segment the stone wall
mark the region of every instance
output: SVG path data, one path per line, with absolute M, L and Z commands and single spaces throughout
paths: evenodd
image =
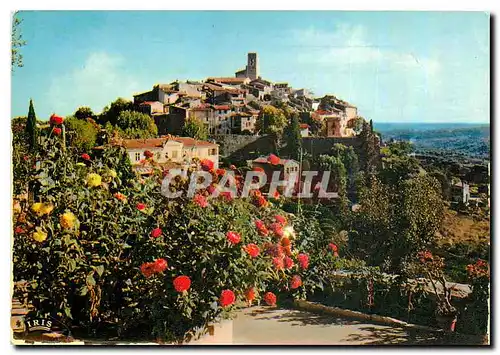
M 265 135 L 261 136 L 243 135 L 230 134 L 228 135 L 212 135 L 208 138 L 211 140 L 215 140 L 218 145 L 219 143 L 219 153 L 221 157 L 236 161 L 241 161 L 253 159 L 263 155 L 267 155 L 274 151 L 274 143 L 272 137 Z
M 352 146 L 358 155 L 359 155 L 362 143 L 361 139 L 357 137 L 304 137 L 302 141 L 302 146 L 304 150 L 313 156 L 317 156 L 323 154 L 329 154 L 332 148 L 335 144 L 342 144 L 346 146 Z

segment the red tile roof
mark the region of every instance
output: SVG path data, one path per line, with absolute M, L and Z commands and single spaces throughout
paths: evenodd
M 300 125 L 299 123 L 299 127 L 302 129 L 310 128 L 309 127 L 309 125 L 305 123 L 301 123 Z
M 181 143 L 186 147 L 204 146 L 205 147 L 215 147 L 218 145 L 216 144 L 205 141 L 197 140 L 193 138 L 187 137 L 163 136 L 159 138 L 141 139 L 125 139 L 120 142 L 116 142 L 114 145 L 122 146 L 129 149 L 138 149 L 157 148 L 161 148 L 166 141 L 172 140 Z
M 214 108 L 217 110 L 228 110 L 230 109 L 229 105 L 214 105 Z
M 241 84 L 248 80 L 247 78 L 243 78 L 227 77 L 211 77 L 206 79 L 208 80 L 206 81 L 213 81 L 222 83 L 226 83 Z

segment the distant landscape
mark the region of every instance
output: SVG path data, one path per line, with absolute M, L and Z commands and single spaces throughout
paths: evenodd
M 389 141 L 390 139 L 410 141 L 414 145 L 415 153 L 420 154 L 441 155 L 446 151 L 447 157 L 476 163 L 489 160 L 490 154 L 490 124 L 439 123 L 378 123 L 374 122 L 374 129 L 381 133 L 383 142 Z

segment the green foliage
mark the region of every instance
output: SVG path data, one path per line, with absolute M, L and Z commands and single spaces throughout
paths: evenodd
M 38 131 L 36 119 L 36 115 L 34 109 L 33 102 L 30 98 L 29 110 L 25 128 L 27 137 L 29 144 L 29 149 L 33 152 L 36 148 L 37 143 Z
M 146 114 L 134 111 L 127 110 L 120 112 L 118 117 L 116 125 L 114 128 L 119 134 L 123 138 L 135 139 L 138 138 L 152 138 L 157 136 L 158 132 L 154 119 Z
M 372 174 L 375 173 L 379 165 L 379 147 L 377 143 L 377 136 L 373 132 L 369 124 L 365 121 L 363 121 L 363 127 L 361 133 L 358 135 L 362 142 L 360 152 L 360 160 L 363 164 L 359 167 L 368 174 Z
M 183 128 L 183 136 L 191 137 L 197 139 L 202 140 L 206 140 L 208 136 L 208 130 L 206 125 L 200 120 L 193 117 L 187 120 Z
M 256 124 L 256 130 L 262 134 L 266 134 L 281 135 L 284 129 L 287 124 L 287 119 L 284 112 L 280 109 L 270 105 L 265 105 L 261 110 L 258 117 Z
M 88 152 L 95 146 L 98 132 L 98 130 L 94 124 L 85 120 L 74 117 L 66 117 L 65 121 L 66 131 L 66 137 L 68 144 L 74 146 L 78 151 L 83 152 Z
M 368 260 L 370 265 L 380 265 L 389 270 L 399 272 L 404 260 L 410 256 L 432 244 L 436 238 L 436 233 L 442 223 L 444 210 L 439 183 L 434 179 L 428 176 L 420 176 L 404 181 L 395 189 L 374 177 L 368 178 L 368 184 L 361 190 L 360 199 L 361 209 L 352 216 L 352 227 L 351 250 L 359 257 Z
M 23 57 L 20 51 L 20 48 L 26 45 L 26 41 L 23 40 L 22 37 L 20 26 L 23 20 L 19 19 L 15 13 L 13 19 L 12 25 L 11 42 L 11 67 L 13 72 L 15 67 L 24 67 L 23 61 Z
M 277 246 L 276 235 L 260 236 L 253 222 L 260 218 L 270 227 L 275 215 L 284 213 L 271 205 L 258 208 L 250 200 L 240 199 L 208 198 L 208 207 L 201 207 L 185 196 L 175 199 L 168 199 L 161 194 L 161 169 L 155 170 L 153 177 L 129 179 L 130 166 L 122 166 L 127 153 L 119 148 L 104 150 L 86 162 L 72 146 L 63 149 L 60 137 L 43 137 L 41 139 L 39 152 L 32 159 L 39 162 L 38 168 L 26 171 L 27 181 L 37 185 L 36 202 L 45 206 L 24 203 L 20 211 L 14 214 L 14 281 L 27 281 L 27 301 L 34 306 L 34 313 L 40 316 L 50 315 L 66 324 L 88 330 L 87 336 L 102 336 L 101 330 L 112 324 L 120 337 L 129 339 L 132 334 L 143 334 L 146 339 L 161 338 L 168 342 L 184 341 L 196 330 L 205 329 L 206 325 L 232 310 L 234 306 L 222 308 L 218 301 L 222 290 L 231 289 L 239 300 L 244 300 L 247 288 L 254 287 L 260 300 L 267 291 L 279 292 L 283 295 L 298 297 L 302 291 L 289 289 L 292 275 L 305 276 L 296 259 L 299 249 L 294 242 L 290 255 L 295 264 L 290 269 L 277 271 L 273 266 L 273 256 L 266 252 L 266 244 Z M 141 266 L 160 258 L 166 259 L 168 268 L 147 278 L 141 271 Z M 173 288 L 173 278 L 186 274 L 191 280 L 191 288 L 183 294 Z M 256 243 L 260 249 L 260 254 L 252 259 L 243 248 L 247 243 Z M 236 245 L 229 244 L 226 234 L 229 230 L 241 234 L 241 242 Z M 173 189 L 186 191 L 188 180 L 179 178 L 172 184 Z M 154 239 L 150 233 L 157 227 L 161 228 L 162 235 Z M 66 226 L 69 212 L 76 216 L 70 226 Z M 23 291 L 17 290 L 15 296 L 23 300 L 25 296 Z M 146 206 L 142 211 L 136 207 L 140 202 Z
M 80 107 L 75 111 L 74 116 L 75 117 L 83 120 L 89 118 L 93 118 L 94 116 L 94 114 L 91 108 L 86 106 L 81 106 L 83 107 Z
M 129 111 L 133 110 L 133 102 L 129 100 L 123 98 L 119 98 L 113 102 L 108 106 L 106 106 L 100 116 L 98 121 L 101 125 L 105 125 L 109 122 L 112 126 L 117 126 L 120 114 L 124 111 Z
M 299 121 L 297 113 L 291 113 L 291 122 L 288 128 L 286 136 L 288 149 L 291 158 L 297 160 L 301 157 L 299 157 L 302 147 L 302 140 L 300 132 Z

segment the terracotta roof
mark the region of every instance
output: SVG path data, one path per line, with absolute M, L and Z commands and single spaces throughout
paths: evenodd
M 206 79 L 208 80 L 222 83 L 239 83 L 241 84 L 248 80 L 247 78 L 243 78 L 225 77 L 211 77 Z
M 263 164 L 270 164 L 269 160 L 268 162 L 268 158 L 267 156 L 265 157 L 260 157 L 254 160 L 253 161 L 253 162 Z M 280 158 L 280 160 L 278 164 L 276 165 L 284 165 L 288 162 L 294 162 L 298 164 L 298 162 L 292 159 L 284 159 Z
M 230 109 L 229 105 L 214 105 L 214 109 L 219 110 L 228 110 Z
M 299 127 L 302 129 L 310 128 L 309 127 L 309 125 L 305 123 L 301 123 L 300 125 L 299 123 Z
M 157 103 L 162 104 L 158 101 L 146 101 L 144 102 L 143 102 L 139 105 L 151 105 Z
M 210 142 L 197 140 L 189 137 L 163 136 L 159 138 L 141 139 L 125 139 L 120 142 L 115 143 L 114 145 L 118 145 L 130 149 L 138 149 L 157 148 L 161 148 L 166 141 L 172 140 L 181 143 L 186 147 L 203 146 L 211 146 L 215 147 L 218 145 Z

